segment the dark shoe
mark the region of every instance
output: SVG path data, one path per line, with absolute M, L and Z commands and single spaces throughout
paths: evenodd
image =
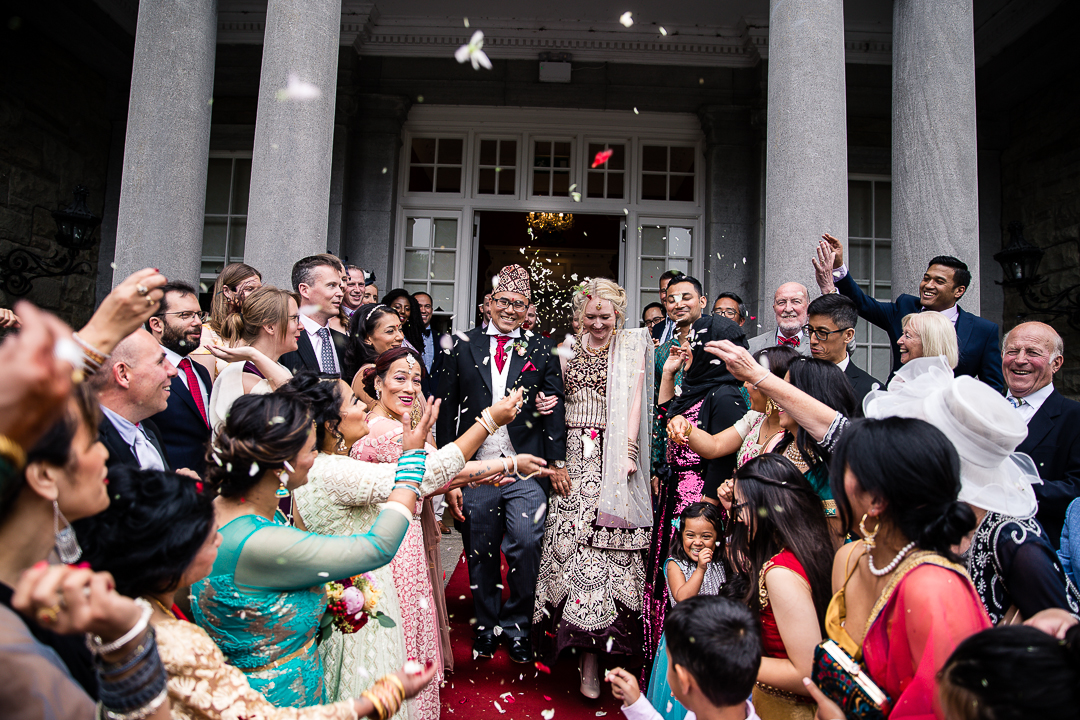
M 527 637 L 508 638 L 508 652 L 510 659 L 514 662 L 521 664 L 525 664 L 533 662 L 533 653 L 530 639 Z
M 498 643 L 493 633 L 485 633 L 476 636 L 474 640 L 473 649 L 474 659 L 481 658 L 490 659 L 494 656 Z
M 449 527 L 444 524 L 440 519 L 437 524 L 441 534 L 443 535 L 450 534 L 451 531 Z

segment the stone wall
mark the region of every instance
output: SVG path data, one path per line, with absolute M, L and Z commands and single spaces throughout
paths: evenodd
M 53 237 L 56 227 L 50 212 L 68 206 L 72 201 L 72 189 L 80 184 L 89 188 L 88 208 L 96 215 L 102 215 L 112 130 L 109 107 L 115 104 L 115 85 L 55 39 L 55 27 L 48 28 L 40 6 L 23 15 L 0 14 L 0 66 L 6 68 L 0 88 L 0 262 L 19 246 L 40 257 L 60 250 Z M 85 322 L 94 310 L 98 247 L 80 253 L 79 259 L 89 262 L 91 273 L 36 279 L 26 298 L 77 326 Z M 9 307 L 19 298 L 5 296 L 0 290 L 0 306 Z
M 1080 10 L 1067 3 L 986 67 L 985 92 L 980 96 L 980 111 L 997 117 L 1004 123 L 993 131 L 987 128 L 988 142 L 995 139 L 1000 143 L 1001 227 L 1006 244 L 1009 238 L 1005 229 L 1014 219 L 1023 223 L 1026 240 L 1046 250 L 1039 271 L 1047 280 L 1040 288 L 1053 294 L 1080 282 L 1080 64 L 1071 35 L 1080 20 Z M 1054 382 L 1063 393 L 1080 398 L 1080 331 L 1070 328 L 1065 319 L 1036 314 L 1026 308 L 1014 289 L 1004 292 L 1003 334 L 1023 319 L 1049 322 L 1064 338 L 1066 363 Z M 999 266 L 991 279 L 1001 279 Z

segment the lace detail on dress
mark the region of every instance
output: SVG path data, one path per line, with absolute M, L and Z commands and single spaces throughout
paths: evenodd
M 221 651 L 200 627 L 177 619 L 155 623 L 158 651 L 168 675 L 167 683 L 171 707 L 171 716 L 176 720 L 292 720 L 357 720 L 353 702 L 349 700 L 327 705 L 315 705 L 299 708 L 275 706 L 249 685 L 247 676 L 239 669 L 227 664 Z

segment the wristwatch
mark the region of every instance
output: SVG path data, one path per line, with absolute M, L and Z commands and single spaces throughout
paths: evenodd
M 565 461 L 561 460 L 556 460 L 552 463 L 555 469 L 564 469 L 566 464 Z

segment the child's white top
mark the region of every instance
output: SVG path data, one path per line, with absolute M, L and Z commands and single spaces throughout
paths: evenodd
M 629 706 L 623 706 L 621 709 L 627 720 L 663 720 L 663 716 L 651 705 L 645 695 L 641 694 L 636 702 Z M 747 699 L 746 704 L 746 720 L 760 720 L 751 702 Z M 688 710 L 684 720 L 696 720 L 696 716 L 694 712 Z

